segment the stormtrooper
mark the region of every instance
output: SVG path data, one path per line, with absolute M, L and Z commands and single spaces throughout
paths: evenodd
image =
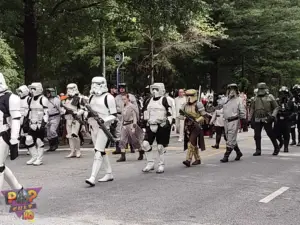
M 18 141 L 20 129 L 21 110 L 20 105 L 20 98 L 9 91 L 2 73 L 0 73 L 0 190 L 1 192 L 4 180 L 10 185 L 11 189 L 18 190 L 23 190 L 22 185 L 18 182 L 16 178 L 10 169 L 5 165 L 5 161 L 10 151 L 10 157 L 13 161 L 18 155 Z
M 175 116 L 172 115 L 172 110 L 170 105 L 169 107 L 168 101 L 166 97 L 164 97 L 165 91 L 165 87 L 163 83 L 155 83 L 150 86 L 150 90 L 152 97 L 148 99 L 145 103 L 144 108 L 144 119 L 146 123 L 146 132 L 144 140 L 142 144 L 143 149 L 145 153 L 147 160 L 147 166 L 141 171 L 145 172 L 149 172 L 150 170 L 154 170 L 154 161 L 153 157 L 152 144 L 156 138 L 159 159 L 158 168 L 156 173 L 163 173 L 164 171 L 165 159 L 164 161 L 165 148 L 169 143 L 170 135 L 169 137 L 169 132 L 172 121 Z
M 66 137 L 67 139 L 68 137 L 71 153 L 65 157 L 70 158 L 75 157 L 80 158 L 81 156 L 80 147 L 81 143 L 79 134 L 81 129 L 82 117 L 84 113 L 84 111 L 85 99 L 81 96 L 80 96 L 77 85 L 75 83 L 71 83 L 67 85 L 67 94 L 68 98 L 62 102 L 62 110 L 65 115 L 67 135 Z
M 35 82 L 28 86 L 31 93 L 32 97 L 29 102 L 29 130 L 25 143 L 30 153 L 32 158 L 28 161 L 27 160 L 27 165 L 33 165 L 37 166 L 41 165 L 44 153 L 44 140 L 46 125 L 48 122 L 49 117 L 48 112 L 48 100 L 43 94 L 43 88 L 41 83 Z
M 16 89 L 16 91 L 20 98 L 21 116 L 20 123 L 21 127 L 20 132 L 20 148 L 25 147 L 26 134 L 27 136 L 29 129 L 28 113 L 29 111 L 29 99 L 30 101 L 29 91 L 28 87 L 25 85 L 23 85 Z
M 94 117 L 90 117 L 89 113 L 85 112 L 85 117 L 88 117 L 88 122 L 90 129 L 95 152 L 91 175 L 89 179 L 86 179 L 86 183 L 91 186 L 95 186 L 95 180 L 97 176 L 102 164 L 103 164 L 106 173 L 104 177 L 97 182 L 104 182 L 113 181 L 112 169 L 109 160 L 108 156 L 104 150 L 109 146 L 109 140 L 105 133 L 100 127 L 98 123 Z M 108 129 L 113 122 L 117 119 L 117 111 L 115 99 L 112 95 L 108 93 L 107 82 L 104 77 L 94 77 L 92 80 L 89 102 L 91 109 L 97 113 L 99 117 L 98 118 L 101 122 Z

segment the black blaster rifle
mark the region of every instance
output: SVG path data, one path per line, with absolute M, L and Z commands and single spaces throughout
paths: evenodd
M 113 136 L 107 128 L 104 123 L 102 118 L 99 117 L 97 112 L 96 112 L 92 109 L 90 105 L 85 105 L 86 108 L 89 112 L 90 117 L 93 117 L 96 121 L 100 127 L 103 131 L 110 141 L 115 142 L 116 142 L 115 138 Z
M 74 120 L 77 120 L 82 126 L 84 124 L 83 120 L 78 116 L 75 114 L 73 110 L 62 104 L 62 107 L 66 110 L 66 114 L 71 114 Z
M 203 129 L 201 125 L 196 121 L 194 117 L 192 117 L 192 116 L 181 109 L 179 111 L 180 115 L 184 116 L 185 117 L 192 122 L 202 130 Z

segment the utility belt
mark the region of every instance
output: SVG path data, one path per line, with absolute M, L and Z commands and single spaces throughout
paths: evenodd
M 128 125 L 133 124 L 133 120 L 129 121 L 123 121 L 123 126 L 124 126 Z
M 122 115 L 122 112 L 117 112 L 117 114 Z
M 215 117 L 220 117 L 220 115 L 218 115 Z
M 227 119 L 225 119 L 229 122 L 235 121 L 239 119 L 239 117 L 237 116 L 233 117 L 231 117 Z
M 54 114 L 48 116 L 51 117 L 52 117 L 60 115 L 60 113 L 56 113 Z

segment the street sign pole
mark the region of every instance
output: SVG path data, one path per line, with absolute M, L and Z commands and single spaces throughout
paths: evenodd
M 117 75 L 116 73 L 117 83 L 117 88 L 119 91 L 120 76 L 120 71 L 119 73 L 120 68 L 124 61 L 124 52 L 121 54 L 116 54 L 115 57 L 115 61 L 118 62 L 118 66 L 116 71 Z

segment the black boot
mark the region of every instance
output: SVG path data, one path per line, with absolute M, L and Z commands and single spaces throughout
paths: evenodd
M 284 152 L 289 152 L 288 147 L 289 144 L 289 140 L 284 140 Z
M 213 145 L 215 146 L 211 146 L 212 148 L 219 149 L 219 146 L 217 145 Z
M 130 146 L 131 153 L 135 153 L 135 150 L 134 150 L 132 145 L 130 143 L 129 147 Z
M 144 150 L 140 150 L 139 153 L 138 161 L 139 160 L 143 160 Z
M 121 152 L 121 156 L 120 159 L 117 160 L 117 162 L 125 162 L 126 161 L 125 152 Z
M 191 163 L 191 161 L 187 160 L 186 160 L 182 162 L 184 163 L 183 164 L 188 167 L 190 167 Z
M 243 155 L 238 146 L 237 144 L 234 148 L 234 149 L 236 152 L 236 156 L 235 161 L 239 161 L 240 159 Z
M 52 151 L 58 150 L 57 149 L 59 144 L 59 140 L 57 136 L 56 138 L 53 139 L 53 146 Z
M 281 149 L 283 147 L 284 143 L 285 142 L 281 139 L 283 138 L 279 139 L 279 148 Z
M 296 141 L 294 140 L 293 139 L 290 145 L 292 145 L 290 146 L 296 145 Z
M 48 141 L 49 145 L 49 149 L 45 151 L 48 152 L 53 151 L 53 149 L 54 139 L 49 139 Z
M 119 142 L 116 142 L 116 149 L 113 153 L 112 151 L 112 154 L 121 154 L 121 150 L 119 146 Z
M 223 159 L 220 160 L 220 162 L 224 163 L 228 162 L 228 159 L 232 151 L 232 149 L 228 147 L 227 146 L 226 151 L 224 155 Z
M 256 152 L 252 155 L 255 156 L 261 156 L 261 138 L 256 138 L 255 140 L 256 148 Z

